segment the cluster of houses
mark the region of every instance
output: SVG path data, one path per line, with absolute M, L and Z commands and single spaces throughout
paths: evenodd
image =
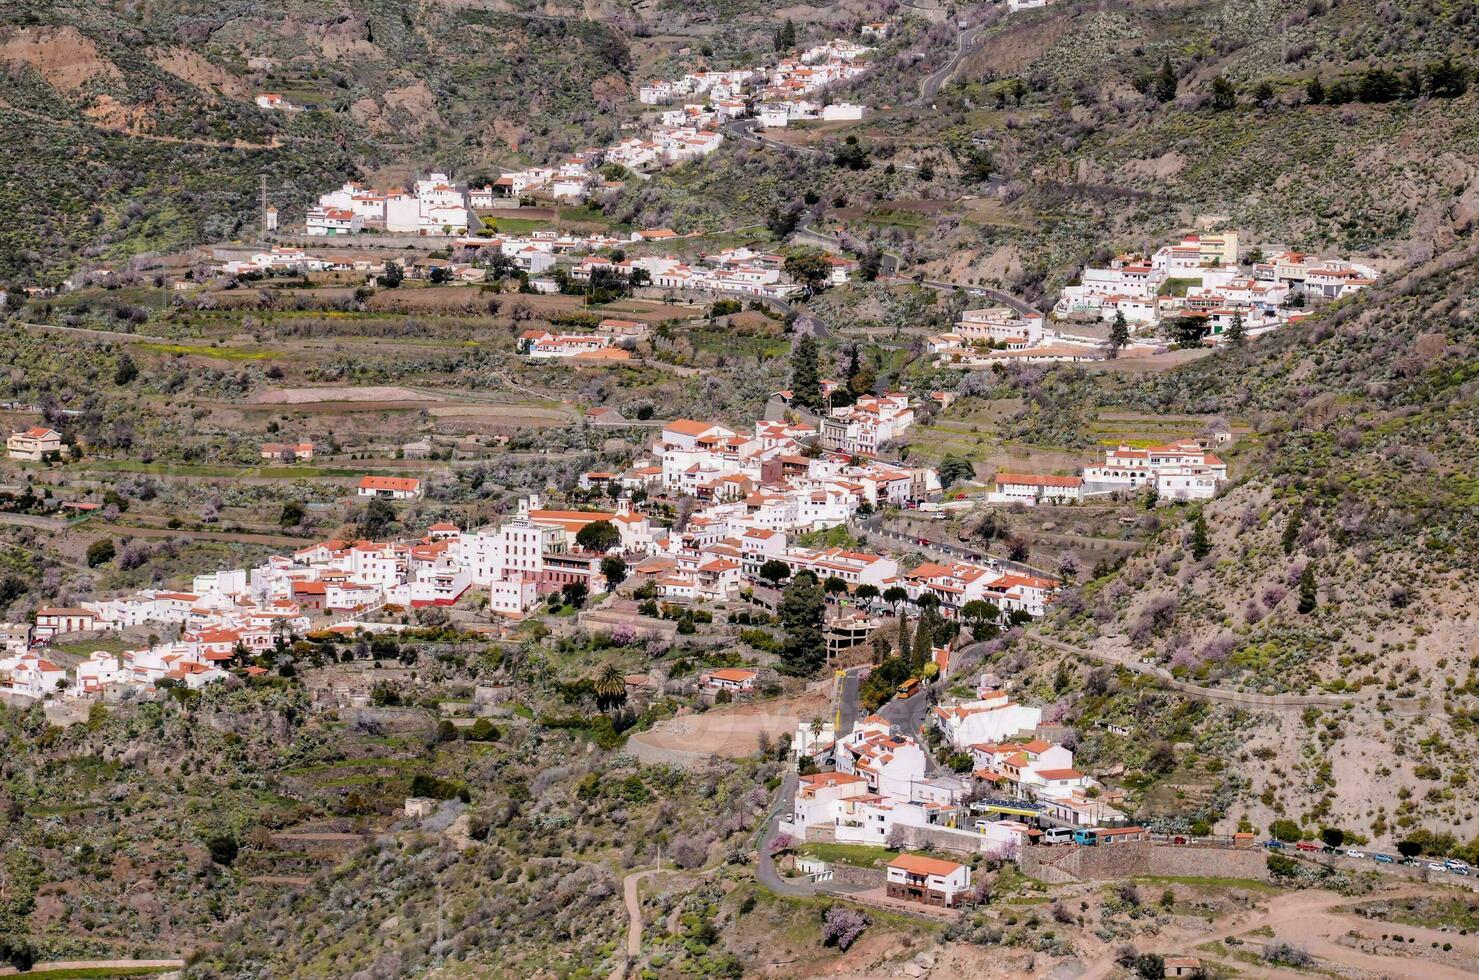
M 804 292 L 805 287 L 793 281 L 784 271 L 784 256 L 756 251 L 743 245 L 701 256 L 697 261 L 685 262 L 672 254 L 625 258 L 619 261 L 603 256 L 590 256 L 572 267 L 569 273 L 574 280 L 586 280 L 601 269 L 628 277 L 638 270 L 645 273 L 652 286 L 662 289 L 694 291 L 775 299 L 788 299 Z M 843 284 L 859 267 L 858 260 L 829 256 L 825 260 L 828 264 L 827 284 Z
M 792 121 L 810 119 L 837 120 L 862 119 L 863 106 L 819 100 L 818 94 L 826 88 L 852 79 L 863 73 L 872 48 L 839 37 L 779 61 L 775 66 L 725 71 L 695 71 L 673 80 L 652 81 L 639 87 L 638 98 L 644 105 L 684 104 L 661 114 L 662 129 L 656 130 L 650 139 L 617 146 L 622 153 L 640 156 L 648 149 L 643 143 L 655 144 L 668 128 L 708 131 L 732 119 L 755 115 L 764 127 L 783 127 Z M 866 36 L 880 39 L 888 33 L 889 25 L 878 22 Z
M 422 179 L 416 180 L 410 188 L 396 187 L 382 192 L 371 189 L 356 181 L 349 181 L 337 189 L 320 195 L 317 205 L 308 209 L 305 216 L 305 233 L 317 237 L 354 235 L 368 227 L 392 233 L 426 236 L 466 234 L 471 214 L 465 189 L 443 173 L 433 173 Z
M 1076 336 L 1048 323 L 1041 312 L 1003 307 L 964 310 L 950 332 L 930 336 L 926 340 L 927 351 L 936 355 L 939 366 L 959 368 L 983 367 L 1002 362 L 1070 362 L 1094 360 L 1103 357 L 1103 343 L 1096 338 Z M 1133 341 L 1120 355 L 1129 357 L 1157 352 L 1165 348 Z
M 1202 441 L 1189 439 L 1141 448 L 1122 445 L 1106 450 L 1103 465 L 1083 468 L 1081 475 L 1071 476 L 999 472 L 995 478 L 995 489 L 986 497 L 989 503 L 1035 505 L 1039 503 L 1081 503 L 1094 497 L 1117 493 L 1133 494 L 1148 490 L 1153 491 L 1159 499 L 1179 501 L 1211 499 L 1228 479 L 1226 463 Z
M 797 840 L 896 846 L 900 843 L 1010 858 L 1026 846 L 1068 839 L 1075 828 L 1113 828 L 1126 823 L 1117 795 L 1074 766 L 1072 750 L 1043 736 L 1042 709 L 1014 701 L 1007 692 L 980 684 L 969 699 L 952 699 L 931 709 L 926 721 L 940 732 L 941 750 L 970 756 L 972 767 L 967 772 L 930 775 L 929 757 L 915 737 L 876 715 L 864 718 L 841 736 L 830 723 L 801 724 L 792 740 L 797 760 L 828 769 L 800 776 L 798 791 L 780 829 Z M 887 877 L 889 896 L 944 907 L 956 906 L 969 887 L 969 870 L 954 861 L 903 855 L 904 865 L 890 864 Z
M 1250 262 L 1240 261 L 1238 233 L 1188 235 L 1148 255 L 1129 253 L 1116 256 L 1106 268 L 1084 268 L 1078 284 L 1065 287 L 1054 309 L 1055 316 L 1112 320 L 1121 314 L 1131 324 L 1152 326 L 1172 316 L 1204 319 L 1212 338 L 1224 334 L 1237 317 L 1250 333 L 1266 331 L 1301 315 L 1290 306 L 1299 297 L 1320 302 L 1344 298 L 1374 283 L 1377 270 L 1358 263 L 1282 250 Z

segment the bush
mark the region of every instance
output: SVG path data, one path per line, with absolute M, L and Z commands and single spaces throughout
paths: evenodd
M 225 835 L 220 835 L 211 838 L 207 843 L 212 861 L 218 865 L 229 866 L 233 864 L 239 852 L 239 846 L 235 838 Z
M 110 561 L 115 557 L 116 551 L 115 546 L 111 538 L 102 538 L 89 545 L 86 552 L 86 561 L 89 567 L 97 567 Z

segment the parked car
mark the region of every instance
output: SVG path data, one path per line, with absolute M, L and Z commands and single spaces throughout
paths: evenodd
M 1345 855 L 1352 858 L 1364 858 L 1367 856 L 1364 852 L 1354 849 L 1346 849 Z
M 1321 847 L 1321 852 L 1328 854 L 1336 854 L 1340 853 L 1340 849 L 1336 847 L 1326 844 Z
M 1448 870 L 1444 865 L 1433 862 L 1429 862 L 1427 866 L 1427 870 L 1434 872 L 1444 872 Z
M 1420 867 L 1422 863 L 1418 859 L 1411 857 L 1406 857 L 1398 861 L 1399 864 L 1411 867 Z
M 1466 866 L 1462 867 L 1453 867 L 1448 870 L 1452 873 L 1463 876 L 1468 876 L 1472 873 L 1469 867 Z
M 1276 839 L 1270 839 L 1263 843 L 1263 847 L 1273 850 L 1283 850 L 1287 848 L 1287 845 L 1283 842 Z
M 1296 843 L 1296 848 L 1303 852 L 1317 852 L 1321 850 L 1321 845 L 1313 842 L 1301 841 Z
M 1451 870 L 1461 869 L 1465 870 L 1469 870 L 1469 865 L 1465 862 L 1459 859 L 1454 859 L 1450 858 L 1443 862 L 1444 866 Z
M 1373 860 L 1379 863 L 1391 864 L 1396 862 L 1390 855 L 1382 854 L 1373 855 Z

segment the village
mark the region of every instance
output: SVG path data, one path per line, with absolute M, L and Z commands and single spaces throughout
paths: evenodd
M 752 117 L 765 128 L 780 128 L 801 120 L 861 120 L 865 109 L 857 104 L 815 102 L 826 89 L 855 78 L 866 71 L 870 47 L 838 38 L 808 49 L 769 68 L 692 72 L 677 80 L 646 83 L 639 90 L 640 104 L 654 106 L 683 102 L 679 107 L 653 112 L 657 125 L 643 136 L 634 136 L 605 147 L 586 148 L 552 165 L 506 171 L 482 187 L 460 184 L 444 173 L 432 173 L 408 187 L 372 188 L 356 181 L 322 194 L 304 216 L 303 233 L 311 237 L 343 237 L 369 232 L 447 237 L 468 234 L 474 214 L 509 213 L 523 202 L 540 200 L 576 205 L 603 191 L 618 188 L 624 179 L 643 179 L 651 172 L 706 157 L 723 145 L 725 124 Z M 276 109 L 263 101 L 280 98 L 269 93 L 258 97 L 258 105 Z M 272 211 L 266 231 L 276 231 L 277 211 Z

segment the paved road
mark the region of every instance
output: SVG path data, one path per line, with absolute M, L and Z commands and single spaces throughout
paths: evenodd
M 922 105 L 934 99 L 941 87 L 951 79 L 965 58 L 973 51 L 977 41 L 985 27 L 980 26 L 962 31 L 958 34 L 956 51 L 946 64 L 921 80 L 919 96 L 908 104 L 915 106 Z
M 917 737 L 926 719 L 930 707 L 925 694 L 922 690 L 912 697 L 904 700 L 894 698 L 880 707 L 878 714 L 891 724 L 900 727 L 908 736 Z
M 815 884 L 808 881 L 788 879 L 778 874 L 770 849 L 773 842 L 780 835 L 779 822 L 782 816 L 792 811 L 794 799 L 799 783 L 797 775 L 793 772 L 786 774 L 779 789 L 776 801 L 767 815 L 757 841 L 757 878 L 763 886 L 780 895 L 787 897 L 806 897 L 816 894 L 819 889 Z
M 841 679 L 838 701 L 835 736 L 839 738 L 851 733 L 859 715 L 859 679 L 863 667 L 853 667 L 845 670 Z

